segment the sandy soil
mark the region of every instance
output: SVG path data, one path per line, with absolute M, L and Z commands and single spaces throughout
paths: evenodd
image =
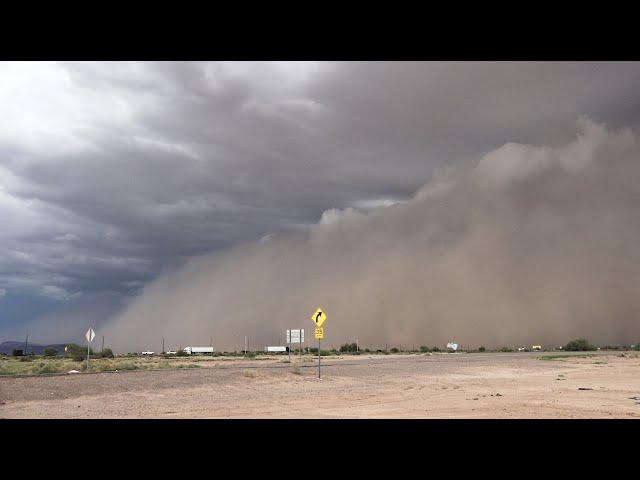
M 181 418 L 365 418 L 407 419 L 428 418 L 640 418 L 640 355 L 636 352 L 600 354 L 596 357 L 544 361 L 537 353 L 400 355 L 322 358 L 320 380 L 316 360 L 293 364 L 275 361 L 209 361 L 206 368 L 171 370 L 13 377 L 0 377 L 0 418 L 10 419 Z

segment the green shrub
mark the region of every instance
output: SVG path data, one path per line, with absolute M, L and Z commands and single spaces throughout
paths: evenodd
M 140 368 L 139 365 L 136 364 L 132 362 L 122 362 L 117 365 L 116 369 L 119 370 L 136 370 Z
M 176 355 L 179 356 L 187 356 L 187 353 L 183 350 L 181 349 L 177 351 Z
M 636 342 L 634 350 L 639 351 L 640 351 L 640 342 Z
M 399 349 L 395 347 L 394 347 L 392 348 L 391 348 L 390 352 L 393 353 L 399 353 Z
M 87 354 L 87 347 L 82 346 L 75 343 L 70 343 L 66 348 L 66 356 L 73 358 L 73 360 L 77 362 L 81 362 L 82 360 L 86 360 Z M 94 354 L 93 350 L 90 347 L 89 351 L 90 355 Z
M 587 340 L 587 339 L 582 338 L 571 341 L 565 345 L 563 349 L 567 351 L 594 351 L 598 349 Z
M 44 356 L 48 356 L 46 357 L 52 356 L 56 356 L 58 352 L 57 351 L 56 349 L 51 347 L 48 347 L 44 349 Z
M 501 347 L 499 350 L 499 352 L 503 352 L 506 353 L 510 352 L 514 352 L 514 350 L 512 348 L 508 347 Z
M 433 346 L 435 347 L 432 347 L 431 351 L 434 352 L 441 352 L 441 351 L 437 346 Z
M 101 352 L 100 357 L 103 358 L 114 358 L 114 355 L 111 349 L 110 348 L 106 348 Z
M 479 352 L 485 352 L 486 350 L 487 349 L 483 346 L 482 346 L 480 347 L 479 348 Z
M 423 346 L 425 345 L 421 346 L 420 345 L 420 350 L 422 353 L 426 353 L 430 352 L 430 348 L 427 346 Z
M 39 374 L 43 374 L 60 373 L 59 367 L 56 367 L 52 365 L 43 365 L 45 366 L 41 366 L 41 367 L 37 373 Z
M 341 346 L 340 347 L 339 351 L 342 353 L 350 352 L 354 352 L 358 351 L 358 347 L 357 343 L 353 342 L 354 343 L 346 343 Z

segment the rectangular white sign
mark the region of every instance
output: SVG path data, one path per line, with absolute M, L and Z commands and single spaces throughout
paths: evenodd
M 305 342 L 304 337 L 304 329 L 299 329 L 295 330 L 286 330 L 286 333 L 287 343 L 303 343 Z

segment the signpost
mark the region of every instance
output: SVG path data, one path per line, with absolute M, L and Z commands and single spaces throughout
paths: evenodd
M 292 330 L 286 330 L 286 343 L 290 345 L 293 343 L 298 343 L 299 345 L 300 361 L 301 359 L 301 345 L 304 341 L 304 329 L 296 329 Z M 289 362 L 290 360 L 290 351 L 289 353 Z
M 318 308 L 311 317 L 311 319 L 316 325 L 315 336 L 318 340 L 318 378 L 320 378 L 321 372 L 321 344 L 320 340 L 324 337 L 324 329 L 322 326 L 327 317 L 320 307 Z
M 95 333 L 92 328 L 88 328 L 90 329 L 86 332 L 86 337 L 88 342 L 87 359 L 87 371 L 89 371 L 89 367 L 90 349 L 90 345 L 91 341 L 95 338 Z

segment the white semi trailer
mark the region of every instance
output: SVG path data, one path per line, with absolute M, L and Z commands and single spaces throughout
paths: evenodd
M 182 350 L 187 354 L 192 355 L 190 354 L 194 354 L 203 353 L 201 354 L 213 353 L 214 351 L 213 347 L 196 347 L 191 346 L 183 348 L 185 349 Z
M 264 351 L 267 352 L 278 352 L 285 353 L 289 351 L 289 347 L 285 346 L 266 346 L 268 347 L 264 347 Z

